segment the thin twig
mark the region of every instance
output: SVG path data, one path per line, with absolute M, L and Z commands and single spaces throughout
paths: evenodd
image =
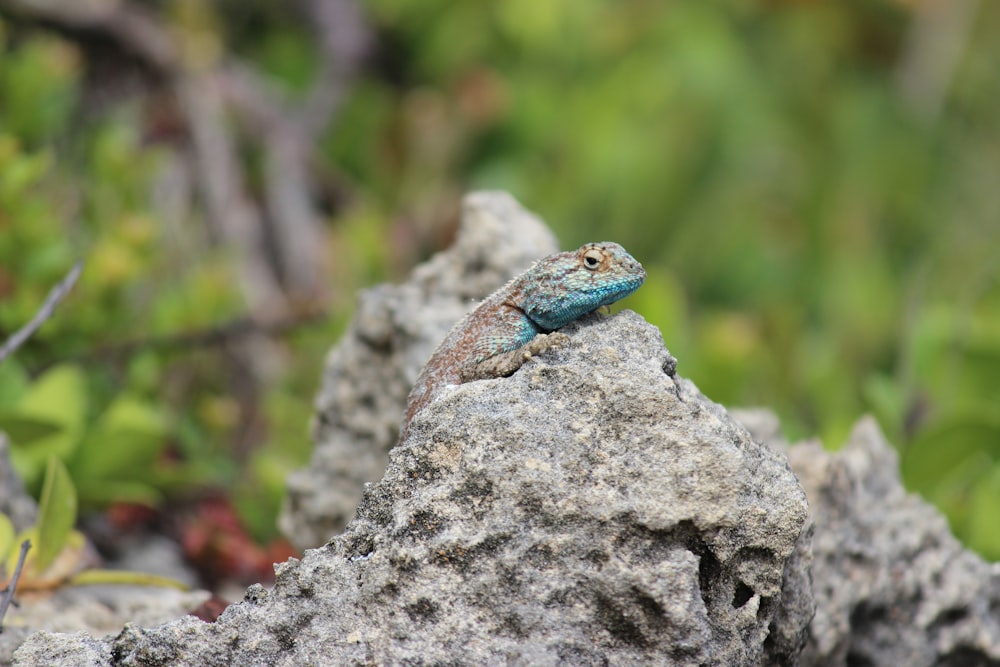
M 66 277 L 51 290 L 42 306 L 31 320 L 23 327 L 8 338 L 0 349 L 0 364 L 28 340 L 43 323 L 52 316 L 55 308 L 58 304 L 69 292 L 77 280 L 82 270 L 83 261 L 79 260 L 74 265 Z
M 73 360 L 108 359 L 130 356 L 145 350 L 182 350 L 192 348 L 210 347 L 228 344 L 251 336 L 278 337 L 297 330 L 302 327 L 323 321 L 328 317 L 328 313 L 321 310 L 290 318 L 269 322 L 260 322 L 249 316 L 243 316 L 209 328 L 158 336 L 152 336 L 99 347 Z
M 12 577 L 8 586 L 4 592 L 2 600 L 0 600 L 0 634 L 3 630 L 3 620 L 8 609 L 13 599 L 21 572 L 28 552 L 31 547 L 31 540 L 24 540 L 21 544 L 19 557 Z
M 980 8 L 980 0 L 926 0 L 915 4 L 913 14 L 896 72 L 896 88 L 911 109 L 928 122 L 936 121 L 945 105 L 952 82 L 957 73 L 961 58 L 968 47 Z

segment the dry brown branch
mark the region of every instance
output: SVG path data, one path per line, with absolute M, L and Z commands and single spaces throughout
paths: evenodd
M 9 607 L 13 600 L 15 594 L 18 581 L 28 552 L 31 547 L 31 540 L 24 540 L 20 546 L 20 551 L 13 575 L 7 587 L 3 592 L 3 596 L 0 600 L 0 632 L 3 632 L 3 621 Z
M 923 0 L 916 4 L 911 25 L 896 72 L 896 87 L 915 112 L 929 122 L 936 120 L 945 102 L 956 69 L 969 39 L 979 7 L 979 0 Z
M 159 70 L 170 71 L 178 69 L 180 65 L 179 52 L 169 32 L 160 26 L 154 17 L 133 3 L 116 0 L 75 0 L 71 2 L 56 0 L 1 0 L 0 8 L 6 7 L 19 14 L 49 22 L 70 29 L 104 32 L 115 39 L 123 48 Z
M 83 266 L 82 260 L 76 262 L 67 275 L 54 287 L 50 291 L 42 305 L 31 320 L 24 326 L 8 338 L 0 348 L 0 364 L 12 354 L 32 336 L 38 328 L 53 315 L 55 308 L 69 292 L 79 277 Z
M 251 310 L 256 316 L 277 317 L 285 311 L 285 299 L 277 279 L 268 262 L 259 212 L 243 190 L 243 175 L 234 141 L 226 125 L 224 104 L 214 78 L 209 75 L 193 73 L 176 79 L 174 89 L 191 137 L 192 161 L 204 203 L 217 238 L 238 249 L 240 283 Z
M 323 321 L 329 315 L 325 312 L 312 312 L 281 320 L 266 322 L 260 322 L 246 315 L 211 327 L 165 335 L 148 337 L 100 347 L 87 353 L 78 359 L 98 359 L 105 360 L 131 356 L 139 352 L 150 350 L 180 350 L 227 345 L 248 338 L 261 336 L 268 337 L 279 337 L 298 330 L 303 327 Z

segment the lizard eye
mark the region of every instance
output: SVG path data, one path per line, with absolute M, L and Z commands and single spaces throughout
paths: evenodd
M 584 267 L 590 270 L 596 270 L 601 264 L 603 258 L 603 254 L 600 250 L 593 248 L 586 251 L 583 255 L 582 259 Z

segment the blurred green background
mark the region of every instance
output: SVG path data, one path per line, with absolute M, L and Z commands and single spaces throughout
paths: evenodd
M 379 281 L 402 279 L 413 265 L 451 241 L 462 193 L 475 188 L 507 189 L 551 224 L 566 249 L 591 240 L 618 240 L 648 268 L 649 280 L 626 304 L 660 327 L 684 374 L 717 402 L 774 407 L 791 439 L 815 435 L 837 448 L 859 415 L 873 412 L 899 451 L 906 484 L 942 508 L 959 537 L 990 560 L 1000 554 L 1000 4 L 972 0 L 704 0 L 697 2 L 565 0 L 492 2 L 131 0 L 88 14 L 90 4 L 0 0 L 0 340 L 26 322 L 78 256 L 88 262 L 79 286 L 27 346 L 0 367 L 0 426 L 13 437 L 15 461 L 35 488 L 49 451 L 65 460 L 86 508 L 100 509 L 120 500 L 161 508 L 222 492 L 256 542 L 271 542 L 285 474 L 309 460 L 307 425 L 324 355 L 350 318 L 355 290 Z

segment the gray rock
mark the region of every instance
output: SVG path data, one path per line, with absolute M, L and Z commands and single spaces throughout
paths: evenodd
M 49 657 L 42 659 L 20 660 L 21 665 L 80 665 L 99 664 L 88 658 L 90 649 L 77 654 L 78 648 L 98 646 L 92 638 L 120 632 L 127 622 L 154 625 L 180 618 L 206 601 L 211 595 L 204 591 L 180 591 L 175 589 L 149 586 L 103 584 L 83 586 L 64 586 L 48 592 L 20 592 L 16 598 L 19 604 L 8 611 L 3 631 L 0 635 L 0 665 L 9 665 L 15 651 L 33 631 L 47 631 L 34 636 L 42 638 L 36 650 Z M 61 663 L 58 655 L 74 656 Z M 53 637 L 66 639 L 64 644 Z
M 0 632 L 0 666 L 5 667 L 9 666 L 12 661 L 14 652 L 22 645 L 25 640 L 33 631 L 33 629 L 14 626 L 5 625 L 2 632 Z
M 61 665 L 68 667 L 101 667 L 112 663 L 111 647 L 108 642 L 97 639 L 83 632 L 69 634 L 37 633 L 32 638 L 32 648 L 28 651 L 21 651 L 17 664 L 34 667 L 56 667 Z
M 533 665 L 726 665 L 791 664 L 811 616 L 811 605 L 784 596 L 806 578 L 801 537 L 807 514 L 805 495 L 783 458 L 757 442 L 719 406 L 705 399 L 690 382 L 672 377 L 674 364 L 657 330 L 629 311 L 607 318 L 592 316 L 566 329 L 572 343 L 537 357 L 509 378 L 468 383 L 449 390 L 414 418 L 408 438 L 393 449 L 383 479 L 367 487 L 355 520 L 326 546 L 280 565 L 274 590 L 253 586 L 212 625 L 188 618 L 150 629 L 129 626 L 109 643 L 111 659 L 97 664 L 246 665 L 366 664 Z M 16 653 L 17 664 L 72 664 L 79 637 L 60 645 L 52 635 L 34 635 Z
M 838 452 L 826 452 L 817 441 L 792 446 L 788 456 L 809 497 L 812 520 L 815 524 L 812 576 L 817 608 L 801 664 L 823 666 L 863 665 L 954 666 L 1000 665 L 1000 565 L 987 563 L 964 548 L 953 537 L 944 517 L 931 505 L 904 490 L 899 476 L 897 456 L 872 418 L 865 418 L 858 423 L 844 448 Z
M 378 286 L 360 293 L 356 314 L 344 337 L 329 354 L 318 396 L 312 434 L 315 447 L 311 465 L 289 476 L 286 501 L 279 520 L 281 531 L 300 549 L 319 546 L 344 527 L 359 503 L 364 483 L 379 480 L 387 462 L 388 450 L 395 445 L 407 395 L 422 367 L 452 326 L 483 298 L 541 257 L 558 250 L 555 239 L 544 224 L 504 192 L 471 193 L 464 201 L 462 221 L 455 244 L 416 269 L 406 284 Z
M 790 447 L 782 437 L 777 417 L 768 410 L 733 410 L 732 414 L 756 437 L 778 451 L 788 452 L 791 464 L 807 492 L 814 529 L 812 579 L 817 609 L 801 659 L 801 665 L 830 666 L 861 665 L 954 666 L 1000 665 L 1000 565 L 987 563 L 962 547 L 951 534 L 944 516 L 917 496 L 905 492 L 899 476 L 897 455 L 871 417 L 860 420 L 842 451 L 828 452 L 815 440 Z

